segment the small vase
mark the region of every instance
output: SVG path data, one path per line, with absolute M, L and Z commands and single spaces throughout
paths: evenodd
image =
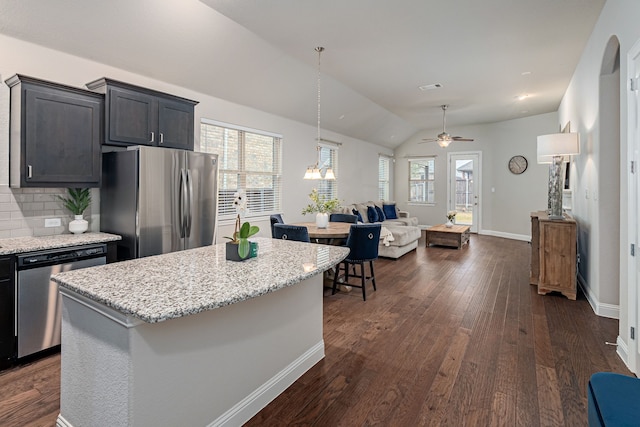
M 329 220 L 329 216 L 328 213 L 317 213 L 316 218 L 316 226 L 319 228 L 327 228 Z
M 85 232 L 88 228 L 88 221 L 84 220 L 82 215 L 75 215 L 74 217 L 75 219 L 69 222 L 69 231 L 74 234 L 81 234 Z
M 452 228 L 454 224 L 452 224 L 454 223 L 450 221 L 452 220 L 447 220 L 446 224 L 445 222 L 445 227 L 448 228 Z

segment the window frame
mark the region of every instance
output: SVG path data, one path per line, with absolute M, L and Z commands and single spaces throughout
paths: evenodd
M 235 208 L 232 212 L 229 205 L 233 198 L 233 194 L 242 188 L 247 192 L 248 208 L 243 217 L 248 218 L 254 218 L 267 217 L 272 214 L 281 213 L 282 205 L 282 164 L 283 138 L 281 134 L 246 127 L 205 118 L 200 119 L 200 145 L 198 149 L 202 152 L 215 153 L 219 154 L 218 167 L 218 181 L 217 208 L 216 212 L 218 219 L 221 223 L 235 219 L 236 215 Z M 237 169 L 222 169 L 225 163 L 222 150 L 206 150 L 206 145 L 203 127 L 208 125 L 231 131 L 237 132 Z M 265 172 L 247 170 L 247 154 L 251 151 L 247 149 L 250 142 L 247 134 L 263 137 L 273 138 L 272 144 L 273 154 L 271 171 Z M 264 195 L 268 188 L 254 189 L 247 188 L 247 177 L 263 175 L 271 177 L 273 185 L 272 196 L 267 198 L 268 202 L 264 202 Z M 237 176 L 237 185 L 235 189 L 222 187 L 224 173 Z M 256 206 L 261 208 L 256 210 Z
M 378 157 L 378 196 L 379 200 L 384 200 L 388 201 L 391 200 L 391 168 L 392 160 L 391 156 L 380 153 Z M 386 177 L 383 177 L 383 169 L 386 169 Z M 386 163 L 386 168 L 381 166 Z
M 338 157 L 339 159 L 339 144 L 319 142 L 318 145 L 318 165 L 319 169 L 326 171 L 327 168 L 332 167 L 336 180 L 328 180 L 323 178 L 316 181 L 322 181 L 316 187 L 319 194 L 323 196 L 328 200 L 333 198 L 338 199 L 339 164 Z M 320 162 L 323 157 L 322 150 L 329 150 L 329 157 L 328 162 Z
M 408 158 L 408 203 L 414 205 L 432 206 L 435 205 L 436 195 L 435 187 L 436 183 L 435 173 L 436 169 L 435 165 L 436 163 L 436 156 L 417 156 Z M 419 161 L 433 161 L 433 173 L 429 172 L 425 178 L 426 179 L 412 179 L 411 170 L 412 162 L 416 162 Z M 411 200 L 412 188 L 414 184 L 424 183 L 426 198 L 425 196 L 425 201 Z M 430 193 L 433 195 L 430 201 L 428 197 Z M 429 176 L 434 176 L 430 180 Z M 431 193 L 429 190 L 431 187 Z

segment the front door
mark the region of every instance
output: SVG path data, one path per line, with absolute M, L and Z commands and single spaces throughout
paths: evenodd
M 478 232 L 481 199 L 480 194 L 480 166 L 481 152 L 465 152 L 463 153 L 448 153 L 448 174 L 449 178 L 448 187 L 448 210 L 452 210 L 457 212 L 455 220 L 455 224 L 470 225 L 470 231 L 474 233 Z

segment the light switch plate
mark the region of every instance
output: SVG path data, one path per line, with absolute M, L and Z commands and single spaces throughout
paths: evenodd
M 59 218 L 46 218 L 45 221 L 45 227 L 56 227 L 61 226 L 61 219 Z

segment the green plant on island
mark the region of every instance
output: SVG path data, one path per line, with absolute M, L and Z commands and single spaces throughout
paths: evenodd
M 232 237 L 225 237 L 233 243 L 238 245 L 238 254 L 242 259 L 247 258 L 250 252 L 250 243 L 247 239 L 259 232 L 259 226 L 251 226 L 248 221 L 241 224 L 241 216 L 246 212 L 247 206 L 246 194 L 245 194 L 244 190 L 240 190 L 234 194 L 234 204 L 237 215 L 233 235 Z
M 312 202 L 303 209 L 302 214 L 304 215 L 314 213 L 329 213 L 335 211 L 340 205 L 340 201 L 336 198 L 330 199 L 323 195 L 319 194 L 317 189 L 315 187 L 309 195 L 309 197 Z
M 69 210 L 75 215 L 82 215 L 89 206 L 91 202 L 91 194 L 89 188 L 67 188 L 69 197 L 56 196 L 63 202 L 65 208 Z

